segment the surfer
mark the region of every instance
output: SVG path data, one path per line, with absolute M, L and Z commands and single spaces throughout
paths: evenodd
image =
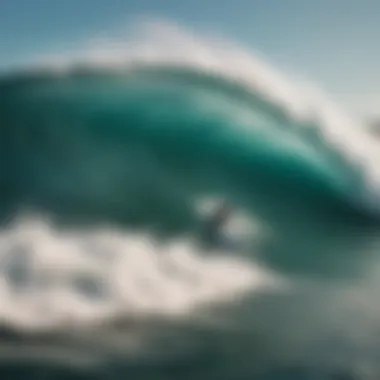
M 223 227 L 229 218 L 233 211 L 232 207 L 231 207 L 227 201 L 223 201 L 219 206 L 212 214 L 208 219 L 206 223 L 205 230 L 206 239 L 209 244 L 213 244 L 218 243 L 221 236 L 221 231 Z

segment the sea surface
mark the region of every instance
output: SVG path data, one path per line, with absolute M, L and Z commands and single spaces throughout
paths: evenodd
M 52 57 L 0 76 L 0 379 L 126 379 L 317 380 L 380 379 L 380 142 L 367 131 L 367 127 L 308 84 L 284 74 L 243 48 L 193 34 L 166 23 L 151 23 L 131 37 Z M 235 211 L 217 240 L 206 241 L 204 234 L 208 218 L 221 201 L 229 201 Z

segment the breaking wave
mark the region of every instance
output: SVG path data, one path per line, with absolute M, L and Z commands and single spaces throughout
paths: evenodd
M 272 284 L 277 290 L 284 289 L 283 277 L 295 281 L 306 274 L 341 277 L 359 269 L 362 252 L 372 252 L 380 213 L 379 187 L 380 183 L 379 145 L 358 122 L 345 115 L 310 86 L 289 80 L 242 49 L 225 42 L 195 37 L 172 25 L 154 22 L 138 29 L 131 39 L 103 42 L 74 53 L 43 59 L 43 65 L 3 75 L 0 81 L 0 209 L 2 228 L 0 239 L 1 298 L 0 319 L 3 325 L 37 331 L 81 324 L 85 325 L 144 315 L 176 316 L 193 315 L 211 305 L 232 303 Z M 227 199 L 235 206 L 236 216 L 225 232 L 223 243 L 210 249 L 203 244 L 202 233 L 208 210 L 204 207 L 220 198 Z

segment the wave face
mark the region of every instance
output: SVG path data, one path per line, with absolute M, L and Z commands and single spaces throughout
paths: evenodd
M 380 211 L 378 199 L 378 145 L 356 122 L 340 113 L 321 96 L 289 83 L 267 66 L 240 50 L 193 39 L 174 28 L 154 24 L 154 39 L 145 37 L 127 50 L 117 44 L 61 61 L 61 65 L 4 76 L 0 79 L 0 179 L 2 232 L 0 238 L 3 304 L 0 315 L 3 323 L 14 331 L 60 331 L 63 327 L 103 322 L 102 343 L 116 328 L 113 321 L 137 316 L 183 316 L 240 295 L 248 298 L 239 308 L 240 318 L 250 315 L 252 328 L 250 345 L 256 337 L 254 330 L 263 327 L 270 341 L 275 334 L 294 356 L 285 360 L 295 361 L 301 346 L 305 348 L 301 366 L 334 359 L 320 356 L 330 336 L 322 322 L 309 314 L 308 332 L 300 338 L 291 326 L 287 310 L 294 309 L 296 321 L 305 317 L 305 299 L 314 299 L 313 312 L 317 314 L 317 306 L 326 311 L 325 325 L 332 326 L 345 313 L 333 301 L 341 289 L 341 280 L 356 286 L 357 277 L 362 279 L 376 243 Z M 235 242 L 224 254 L 216 246 L 213 255 L 201 242 L 205 202 L 219 198 L 228 199 L 244 217 L 245 236 L 229 231 Z M 275 308 L 252 296 L 253 291 L 270 284 L 283 285 L 273 287 L 285 314 L 284 330 L 279 331 Z M 335 348 L 337 353 L 350 363 L 357 342 L 348 332 Z M 249 374 L 251 359 L 232 354 L 231 362 Z M 298 370 L 271 369 L 264 371 L 269 376 L 293 376 Z M 159 330 L 170 331 L 166 323 L 144 321 L 144 331 L 159 325 Z M 186 322 L 180 329 L 182 342 L 195 332 Z M 283 355 L 271 346 L 267 357 L 280 363 Z M 284 294 L 283 278 L 292 283 L 296 291 Z M 256 371 L 266 362 L 264 353 L 257 352 Z M 224 332 L 227 345 L 233 348 L 235 334 Z M 315 284 L 305 286 L 302 279 L 311 274 L 316 277 Z M 122 327 L 125 341 L 131 342 L 130 329 Z M 325 341 L 317 343 L 315 330 Z M 252 317 L 254 302 L 258 314 Z M 322 284 L 332 278 L 334 285 Z M 353 317 L 347 325 L 359 322 Z M 188 355 L 192 347 L 182 350 Z M 109 354 L 111 347 L 101 348 Z M 164 35 L 164 43 L 156 40 Z

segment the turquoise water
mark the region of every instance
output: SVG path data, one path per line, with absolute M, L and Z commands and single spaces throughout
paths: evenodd
M 130 375 L 143 379 L 243 379 L 247 378 L 279 379 L 343 379 L 356 371 L 364 379 L 376 379 L 379 329 L 376 275 L 379 219 L 375 190 L 363 165 L 357 164 L 322 132 L 325 122 L 315 117 L 297 118 L 287 107 L 242 81 L 190 66 L 154 64 L 122 70 L 79 70 L 70 74 L 17 74 L 0 79 L 0 163 L 2 275 L 6 283 L 1 290 L 6 300 L 1 312 L 4 333 L 0 353 L 3 374 L 23 378 L 30 373 L 73 378 L 110 378 Z M 225 231 L 235 243 L 231 246 L 205 247 L 201 238 L 206 215 L 201 205 L 219 198 L 230 200 L 239 215 L 244 214 L 245 235 Z M 185 267 L 169 277 L 172 285 L 149 301 L 162 311 L 158 317 L 149 307 L 140 309 L 138 299 L 146 293 L 140 282 L 147 281 L 148 293 L 167 279 L 157 268 L 166 249 Z M 115 297 L 116 279 L 107 268 L 114 259 L 134 258 L 120 266 L 120 278 L 127 282 Z M 32 302 L 42 302 L 46 288 L 50 289 L 52 317 L 40 318 L 43 312 Z M 195 288 L 208 285 L 213 291 L 199 307 Z M 276 283 L 261 292 L 256 291 L 266 275 Z M 245 276 L 257 278 L 247 286 L 238 282 Z M 190 265 L 181 254 L 183 249 L 194 259 Z M 24 333 L 24 324 L 31 324 L 34 335 Z M 173 317 L 174 306 L 183 311 L 180 317 Z M 253 223 L 268 233 L 254 233 Z M 190 274 L 198 284 L 185 282 Z M 156 278 L 146 268 L 155 268 Z M 100 244 L 96 239 L 106 234 Z

